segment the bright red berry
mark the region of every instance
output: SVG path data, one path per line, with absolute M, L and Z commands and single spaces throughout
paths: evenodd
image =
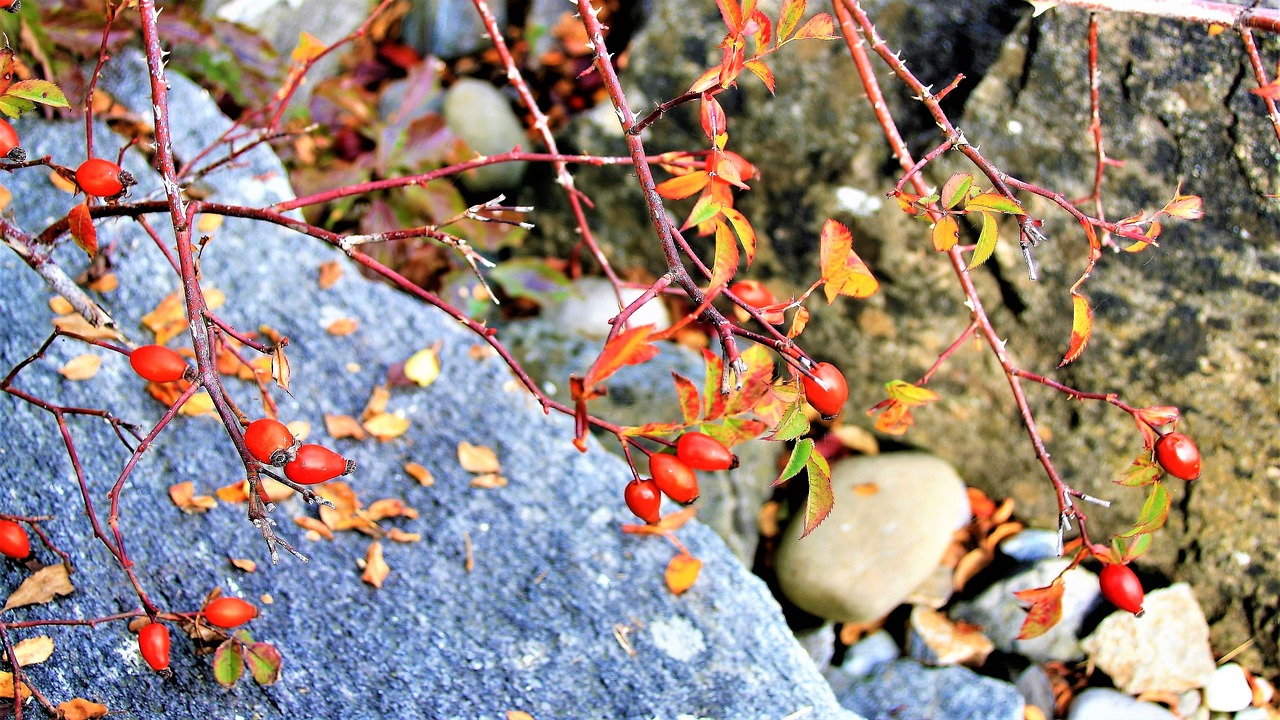
M 152 669 L 161 673 L 170 667 L 170 633 L 166 626 L 157 622 L 152 622 L 141 629 L 138 636 L 139 649 L 143 658 Z
M 29 536 L 24 528 L 15 521 L 0 519 L 0 554 L 11 559 L 20 560 L 27 558 L 31 553 Z
M 288 451 L 295 443 L 295 438 L 284 424 L 269 418 L 261 418 L 249 424 L 244 433 L 245 444 L 252 455 L 261 462 L 278 466 L 284 465 L 290 460 Z
M 17 13 L 21 8 L 21 0 L 0 0 L 0 8 L 10 13 Z
M 204 616 L 209 623 L 215 626 L 226 629 L 234 628 L 256 617 L 258 613 L 257 608 L 252 604 L 242 599 L 233 597 L 219 597 L 208 604 L 204 610 Z
M 75 174 L 77 185 L 88 195 L 110 198 L 122 194 L 127 187 L 135 184 L 133 176 L 129 173 L 122 170 L 120 166 L 113 162 L 99 158 L 90 158 L 81 164 Z
M 1166 472 L 1175 477 L 1188 481 L 1193 481 L 1201 475 L 1201 455 L 1193 440 L 1187 435 L 1177 432 L 1171 432 L 1160 437 L 1155 444 L 1155 453 L 1156 459 Z
M 824 362 L 812 367 L 813 378 L 806 376 L 801 377 L 807 401 L 815 409 L 826 419 L 831 419 L 838 415 L 848 397 L 848 386 L 843 374 L 833 365 Z
M 650 472 L 657 488 L 674 501 L 683 504 L 689 504 L 697 500 L 699 492 L 696 472 L 675 455 L 655 452 L 650 458 Z
M 727 289 L 745 303 L 759 311 L 763 308 L 777 304 L 777 300 L 773 293 L 759 281 L 753 280 L 746 280 L 733 283 Z M 763 312 L 764 319 L 771 324 L 779 324 L 785 320 L 785 316 L 782 311 Z M 742 315 L 744 320 L 748 316 Z
M 657 524 L 660 519 L 660 510 L 661 496 L 657 485 L 653 479 L 642 480 L 634 479 L 628 483 L 624 491 L 624 499 L 631 512 L 648 524 Z
M 1101 592 L 1105 598 L 1118 608 L 1141 616 L 1143 612 L 1144 591 L 1140 581 L 1134 572 L 1126 565 L 1110 563 L 1103 566 L 1099 578 Z
M 185 360 L 175 351 L 164 346 L 156 345 L 147 345 L 135 349 L 130 356 L 130 363 L 135 372 L 144 379 L 154 382 L 168 382 L 181 379 L 187 374 L 189 367 Z
M 677 442 L 677 457 L 695 470 L 726 470 L 738 467 L 738 458 L 724 444 L 707 434 L 700 432 L 685 432 Z
M 11 162 L 23 162 L 26 158 L 26 153 L 19 147 L 20 141 L 18 134 L 11 124 L 5 120 L 0 119 L 0 157 Z
M 296 483 L 306 485 L 322 483 L 342 475 L 350 474 L 355 468 L 355 463 L 346 459 L 332 450 L 316 444 L 305 444 L 297 449 L 296 458 L 285 465 L 284 470 L 286 477 Z

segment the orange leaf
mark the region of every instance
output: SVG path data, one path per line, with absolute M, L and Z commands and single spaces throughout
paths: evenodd
M 313 60 L 326 50 L 327 46 L 320 40 L 309 33 L 304 31 L 300 35 L 298 44 L 291 54 L 291 60 L 295 63 L 305 63 Z
M 824 12 L 814 16 L 797 31 L 793 39 L 812 39 L 831 40 L 836 39 L 833 17 Z
M 756 254 L 757 237 L 753 227 L 745 216 L 739 211 L 731 207 L 723 207 L 721 211 L 729 221 L 742 245 L 746 259 L 746 265 L 750 266 Z
M 1059 622 L 1062 616 L 1062 600 L 1065 587 L 1063 579 L 1059 575 L 1048 587 L 1018 591 L 1014 593 L 1021 601 L 1032 603 L 1017 639 L 1026 640 L 1041 636 Z
M 649 342 L 649 337 L 655 325 L 645 325 L 625 330 L 606 343 L 601 353 L 586 375 L 585 385 L 590 387 L 606 379 L 626 365 L 637 365 L 648 361 L 659 352 L 659 348 Z
M 413 462 L 409 462 L 404 465 L 404 471 L 420 483 L 419 484 L 425 487 L 429 487 L 433 485 L 435 481 L 432 473 L 425 467 L 420 464 Z
M 711 276 L 708 288 L 708 294 L 715 293 L 724 288 L 737 272 L 740 257 L 737 244 L 727 223 L 717 222 L 715 245 L 715 254 Z
M 745 62 L 744 66 L 759 78 L 766 86 L 771 93 L 775 93 L 776 87 L 776 82 L 773 73 L 770 68 L 761 61 L 753 59 Z
M 391 570 L 385 561 L 383 555 L 381 542 L 375 541 L 369 546 L 364 559 L 364 570 L 361 576 L 363 581 L 380 589 Z
M 343 269 L 340 263 L 337 260 L 324 263 L 320 266 L 319 279 L 319 287 L 322 289 L 329 289 L 335 284 L 342 275 Z
M 463 469 L 472 473 L 497 473 L 501 472 L 500 464 L 495 452 L 490 448 L 473 444 L 463 441 L 458 444 L 457 451 L 459 462 Z
M 326 330 L 329 334 L 337 336 L 345 336 L 353 334 L 356 330 L 358 326 L 358 322 L 354 319 L 350 318 L 340 318 L 329 324 Z
M 195 496 L 193 482 L 187 481 L 170 486 L 169 490 L 170 498 L 179 509 L 188 514 L 205 512 L 217 506 L 216 500 L 210 495 Z
M 880 285 L 863 262 L 852 249 L 852 236 L 848 229 L 837 221 L 828 219 L 822 229 L 820 239 L 820 264 L 825 295 L 829 304 L 833 303 L 837 296 L 844 295 L 856 298 L 865 298 L 874 293 Z
M 411 420 L 400 415 L 388 413 L 380 413 L 370 418 L 363 423 L 363 428 L 370 434 L 382 442 L 386 442 L 404 435 L 411 426 Z
M 64 720 L 91 720 L 107 716 L 109 712 L 107 707 L 82 698 L 75 699 L 61 703 L 57 706 L 60 718 Z
M 702 566 L 702 561 L 689 554 L 683 553 L 673 557 L 666 568 L 665 579 L 668 587 L 673 594 L 680 595 L 690 588 L 696 581 Z
M 709 173 L 700 170 L 682 176 L 674 177 L 663 182 L 656 187 L 657 192 L 663 197 L 669 199 L 681 199 L 691 196 L 704 188 L 709 180 Z
M 938 252 L 946 252 L 958 243 L 959 225 L 953 216 L 948 215 L 939 219 L 935 224 L 932 233 L 933 245 Z
M 96 375 L 102 363 L 102 357 L 94 354 L 84 354 L 74 357 L 57 371 L 70 381 L 81 381 L 90 379 Z
M 1093 314 L 1087 299 L 1078 293 L 1073 293 L 1073 322 L 1068 350 L 1058 367 L 1062 367 L 1078 358 L 1089 341 L 1093 327 Z
M 71 234 L 76 244 L 91 258 L 96 255 L 98 246 L 96 229 L 91 216 L 87 202 L 75 206 L 68 215 Z
M 1174 199 L 1164 206 L 1163 212 L 1171 216 L 1189 220 L 1195 220 L 1203 217 L 1202 200 L 1199 196 L 1191 195 L 1183 195 L 1176 191 Z

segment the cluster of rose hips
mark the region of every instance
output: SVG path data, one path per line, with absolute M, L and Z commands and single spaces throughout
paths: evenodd
M 224 629 L 232 629 L 253 619 L 258 615 L 258 610 L 254 605 L 242 599 L 233 597 L 218 597 L 207 604 L 202 612 L 205 620 L 211 625 Z M 139 631 L 138 642 L 140 653 L 149 666 L 157 672 L 166 672 L 170 665 L 170 652 L 171 640 L 168 628 L 160 622 L 152 622 Z
M 76 184 L 87 195 L 105 198 L 115 198 L 124 194 L 128 188 L 136 183 L 135 178 L 116 163 L 102 158 L 89 158 L 82 163 L 74 173 Z M 20 146 L 20 140 L 16 131 L 8 121 L 0 118 L 0 159 L 15 163 L 25 162 L 27 154 Z M 16 5 L 1 9 L 12 9 Z
M 699 498 L 698 482 L 695 470 L 726 470 L 738 467 L 738 459 L 724 444 L 703 432 L 686 432 L 677 441 L 675 453 L 653 453 L 649 459 L 651 479 L 636 479 L 629 482 L 624 491 L 624 499 L 629 509 L 639 518 L 649 524 L 657 524 L 660 519 L 661 494 L 680 504 L 688 505 Z
M 264 465 L 282 467 L 285 475 L 290 481 L 303 485 L 319 484 L 354 471 L 356 463 L 325 447 L 315 444 L 300 444 L 284 424 L 269 418 L 262 418 L 252 422 L 245 428 L 244 439 L 250 454 Z M 135 372 L 144 379 L 159 383 L 185 379 L 190 381 L 195 379 L 194 370 L 177 352 L 167 347 L 153 344 L 137 348 L 130 354 L 130 363 Z

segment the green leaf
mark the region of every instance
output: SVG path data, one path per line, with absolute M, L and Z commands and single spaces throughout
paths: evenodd
M 800 437 L 808 433 L 810 429 L 810 423 L 803 410 L 803 403 L 798 402 L 787 407 L 781 419 L 771 435 L 765 438 L 768 441 L 789 441 Z
M 702 431 L 719 441 L 728 448 L 759 437 L 767 428 L 763 422 L 753 419 L 738 417 L 728 417 L 719 425 L 702 425 Z
M 571 293 L 572 285 L 564 275 L 551 267 L 542 259 L 530 257 L 509 260 L 498 265 L 488 272 L 489 278 L 502 287 L 504 291 L 513 297 L 530 299 L 540 302 L 563 299 Z
M 942 189 L 940 196 L 946 209 L 952 209 L 967 197 L 973 181 L 973 176 L 967 173 L 955 173 L 947 180 Z
M 785 0 L 779 17 L 777 34 L 778 44 L 780 45 L 786 42 L 797 27 L 806 7 L 806 0 Z
M 800 441 L 794 446 L 789 460 L 779 477 L 772 485 L 777 486 L 793 477 L 805 467 L 814 450 L 814 443 L 812 439 L 807 438 Z
M 1119 480 L 1113 481 L 1117 484 L 1129 487 L 1139 487 L 1157 483 L 1164 471 L 1150 459 L 1149 454 L 1144 454 L 1133 461 Z
M 1007 214 L 1022 214 L 1023 210 L 1017 202 L 998 193 L 981 193 L 969 200 L 965 207 L 966 211 L 992 211 Z
M 269 643 L 261 642 L 247 646 L 245 656 L 251 674 L 256 682 L 260 685 L 271 685 L 279 680 L 283 659 L 278 649 Z
M 242 675 L 244 668 L 243 645 L 235 639 L 228 639 L 217 648 L 214 655 L 213 668 L 216 681 L 223 686 L 229 688 L 234 687 Z
M 681 232 L 715 218 L 725 207 L 719 202 L 714 201 L 710 192 L 699 197 L 688 217 L 681 228 Z
M 809 482 L 809 490 L 806 505 L 804 527 L 801 537 L 805 537 L 827 518 L 834 504 L 829 465 L 825 457 L 815 449 L 807 459 L 806 466 Z
M 920 406 L 941 399 L 934 391 L 920 387 L 902 380 L 893 380 L 884 384 L 888 398 L 902 403 L 910 407 Z
M 55 107 L 70 107 L 67 103 L 67 98 L 57 86 L 47 80 L 21 80 L 9 86 L 9 90 L 4 94 L 13 97 L 17 97 Z
M 27 100 L 21 98 L 8 96 L 0 96 L 0 111 L 9 117 L 13 118 L 17 118 L 22 114 L 35 108 L 34 104 Z
M 701 402 L 696 385 L 689 379 L 672 370 L 673 378 L 684 423 L 691 424 L 697 422 L 701 413 Z
M 994 252 L 998 238 L 997 221 L 991 213 L 982 212 L 982 227 L 979 239 L 969 265 L 967 269 L 971 270 L 985 262 Z
M 1118 536 L 1124 538 L 1154 532 L 1164 526 L 1166 521 L 1171 502 L 1167 491 L 1163 483 L 1155 483 L 1143 506 L 1137 523 L 1134 527 Z

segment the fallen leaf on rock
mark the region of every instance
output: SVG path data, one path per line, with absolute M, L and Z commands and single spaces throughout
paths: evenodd
M 533 716 L 527 712 L 515 710 L 506 711 L 506 720 L 534 720 Z
M 440 365 L 438 353 L 442 344 L 438 342 L 432 347 L 418 351 L 405 362 L 403 369 L 404 375 L 421 387 L 426 387 L 434 383 L 440 373 Z
M 387 498 L 375 501 L 366 509 L 365 514 L 369 519 L 376 521 L 389 518 L 402 517 L 415 520 L 419 515 L 415 509 L 404 504 L 401 500 L 393 498 Z
M 67 315 L 76 311 L 69 301 L 60 295 L 54 297 L 49 300 L 49 305 L 52 311 L 58 315 Z
M 212 399 L 205 390 L 201 389 L 189 398 L 187 400 L 179 410 L 180 414 L 193 417 L 204 416 L 218 417 Z
M 429 487 L 433 485 L 435 481 L 431 472 L 423 466 L 414 462 L 409 462 L 404 465 L 404 471 L 425 487 Z
M 673 594 L 680 595 L 689 589 L 696 581 L 702 566 L 702 562 L 690 554 L 682 553 L 673 557 L 669 563 L 664 574 L 667 586 Z
M 294 421 L 285 424 L 297 440 L 304 443 L 309 436 L 311 429 L 311 424 L 306 421 Z
M 184 302 L 179 291 L 175 291 L 163 299 L 155 308 L 141 319 L 142 324 L 154 333 L 156 344 L 164 345 L 187 330 L 188 325 Z M 204 298 L 209 310 L 216 310 L 225 303 L 225 294 L 213 288 L 205 287 L 203 291 Z
M 113 291 L 119 287 L 119 279 L 115 273 L 107 273 L 94 280 L 87 285 L 89 289 L 99 293 L 108 293 Z
M 194 485 L 192 481 L 186 481 L 169 486 L 169 495 L 174 504 L 185 513 L 189 514 L 206 512 L 218 505 L 214 497 L 207 495 L 195 496 Z
M 14 698 L 14 682 L 12 672 L 0 671 L 0 698 Z M 24 681 L 20 686 L 21 697 L 24 702 L 31 696 L 31 691 Z
M 256 562 L 249 559 L 233 558 L 229 558 L 230 563 L 235 567 L 245 572 L 251 573 L 256 571 Z
M 362 580 L 380 589 L 391 570 L 384 560 L 381 542 L 375 541 L 370 544 L 364 559 L 364 570 L 361 576 Z
M 330 289 L 341 277 L 343 273 L 343 269 L 340 263 L 336 260 L 322 263 L 319 270 L 319 287 L 325 290 Z
M 483 473 L 473 477 L 471 481 L 471 486 L 474 487 L 488 489 L 494 489 L 504 487 L 508 484 L 508 480 L 502 475 L 495 473 Z
M 257 377 L 261 375 L 265 377 L 270 375 L 272 366 L 272 358 L 268 356 L 260 356 L 249 360 L 248 365 L 242 364 L 238 364 L 236 372 L 236 377 L 245 381 L 255 382 Z
M 205 234 L 211 233 L 220 228 L 224 220 L 223 216 L 214 214 L 201 214 L 197 220 L 196 226 L 198 231 Z
M 363 428 L 371 435 L 384 443 L 404 435 L 411 426 L 411 421 L 402 415 L 383 412 L 372 416 L 363 422 Z
M 71 359 L 57 371 L 67 379 L 73 381 L 83 381 L 93 378 L 98 372 L 102 363 L 102 357 L 94 354 L 83 354 Z
M 468 349 L 467 354 L 470 359 L 478 361 L 490 357 L 497 356 L 496 350 L 487 344 L 473 344 Z
M 421 533 L 410 533 L 397 528 L 392 528 L 387 534 L 387 538 L 392 541 L 402 543 L 408 543 L 419 542 L 422 538 Z
M 17 643 L 12 647 L 19 666 L 23 667 L 44 662 L 52 655 L 55 647 L 53 639 L 48 636 L 39 636 L 37 637 L 29 638 Z
M 243 480 L 218 488 L 215 492 L 216 497 L 224 502 L 231 504 L 235 504 L 247 502 L 248 498 L 248 484 L 247 480 Z
M 358 322 L 354 319 L 350 318 L 341 318 L 334 321 L 327 326 L 326 330 L 329 334 L 337 336 L 345 336 L 353 334 L 356 330 L 358 326 Z
M 90 339 L 101 340 L 106 339 L 119 340 L 123 339 L 119 332 L 109 327 L 95 327 L 77 313 L 58 317 L 53 320 L 53 324 L 62 331 L 79 335 Z
M 12 595 L 10 595 L 0 613 L 16 608 L 49 602 L 58 596 L 70 595 L 74 590 L 67 566 L 61 563 L 42 568 L 26 578 Z
M 368 435 L 355 418 L 345 415 L 339 415 L 325 414 L 324 421 L 326 431 L 333 439 L 344 439 L 349 438 L 359 440 L 367 439 Z
M 352 529 L 368 528 L 371 523 L 366 519 L 357 515 L 362 506 L 354 492 L 345 481 L 332 481 L 317 488 L 316 493 L 333 503 L 334 507 L 320 505 L 319 510 L 320 518 L 331 530 L 338 531 Z
M 294 517 L 295 523 L 306 530 L 314 532 L 323 537 L 329 540 L 334 540 L 334 535 L 331 529 L 324 523 L 318 519 L 308 516 Z
M 376 415 L 385 412 L 390 398 L 390 393 L 387 387 L 381 386 L 376 386 L 372 392 L 366 406 L 359 417 L 362 422 Z
M 501 469 L 495 452 L 488 447 L 475 445 L 465 441 L 458 443 L 457 452 L 459 461 L 464 470 L 474 473 L 499 473 Z

